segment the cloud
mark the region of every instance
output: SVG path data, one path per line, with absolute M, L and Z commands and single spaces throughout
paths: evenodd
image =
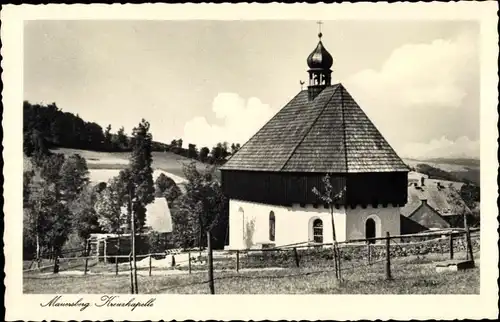
M 216 119 L 221 120 L 221 124 L 210 124 L 205 117 L 196 117 L 187 122 L 184 127 L 184 142 L 189 143 L 195 143 L 199 147 L 206 146 L 212 148 L 216 143 L 226 141 L 230 143 L 238 143 L 243 144 L 267 122 L 275 113 L 268 105 L 263 103 L 257 98 L 253 97 L 245 99 L 234 93 L 219 93 L 215 98 L 212 104 L 212 111 L 214 112 Z
M 420 149 L 418 155 L 441 153 L 447 155 L 446 149 L 467 149 L 463 151 L 453 150 L 453 153 L 466 154 L 479 149 L 479 141 L 466 141 L 462 136 L 471 135 L 469 130 L 466 134 L 463 125 L 464 119 L 471 119 L 467 126 L 479 128 L 474 113 L 478 113 L 479 99 L 474 97 L 475 93 L 472 84 L 478 84 L 479 69 L 477 47 L 477 34 L 466 31 L 451 39 L 437 39 L 427 43 L 407 44 L 395 49 L 378 70 L 372 69 L 363 70 L 344 81 L 350 92 L 366 113 L 373 121 L 397 152 L 402 154 L 403 150 L 409 153 L 408 145 Z M 442 137 L 459 138 L 455 141 L 450 141 Z M 470 104 L 471 98 L 478 101 L 474 104 Z M 473 144 L 477 144 L 476 148 L 472 149 Z M 435 144 L 440 144 L 439 150 Z
M 449 140 L 445 137 L 441 137 L 440 139 L 434 139 L 427 143 L 411 143 L 407 145 L 401 150 L 401 154 L 407 157 L 416 159 L 437 158 L 441 157 L 450 158 L 472 158 L 479 159 L 480 151 L 480 144 L 479 140 L 471 140 L 467 137 L 463 136 L 455 140 Z

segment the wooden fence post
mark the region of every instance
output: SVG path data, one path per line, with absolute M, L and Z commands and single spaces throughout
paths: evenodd
M 134 284 L 134 278 L 133 269 L 132 258 L 132 254 L 129 254 L 130 272 L 130 282 L 131 282 L 130 286 L 131 290 L 131 294 L 134 294 L 134 289 L 135 291 Z
M 84 275 L 86 275 L 88 270 L 88 259 L 89 259 L 87 255 L 85 258 L 84 271 Z
M 105 238 L 104 243 L 104 251 L 103 249 L 104 255 L 103 253 L 104 257 L 104 262 L 106 265 L 107 261 L 107 241 Z
M 338 278 L 340 282 L 342 280 L 341 273 L 341 251 L 339 247 L 337 248 L 338 260 Z
M 386 232 L 386 280 L 392 280 L 391 270 L 390 263 L 390 233 L 388 232 Z
M 188 260 L 188 264 L 189 274 L 193 273 L 192 272 L 191 263 L 191 253 L 192 252 L 188 251 L 188 257 L 189 255 Z
M 467 256 L 469 260 L 474 261 L 472 245 L 470 235 L 470 231 L 467 225 L 466 226 L 466 231 L 465 235 L 466 235 L 467 252 L 468 256 Z
M 300 263 L 298 254 L 297 249 L 296 247 L 293 248 L 295 261 L 297 267 L 300 267 Z
M 239 250 L 236 250 L 236 272 L 239 272 L 240 261 Z
M 450 233 L 449 236 L 449 246 L 450 260 L 453 260 L 454 256 L 453 241 L 453 233 Z
M 210 294 L 215 294 L 214 286 L 213 271 L 213 256 L 212 249 L 211 236 L 211 232 L 207 230 L 207 238 L 208 258 L 208 271 Z
M 367 241 L 367 246 L 368 260 L 368 264 L 371 265 L 371 254 L 372 256 L 371 251 L 371 245 L 369 241 Z
M 118 275 L 119 270 L 118 263 L 118 256 L 115 256 L 115 275 Z
M 55 274 L 59 273 L 59 258 L 56 254 L 55 256 L 54 259 L 54 264 L 53 273 Z
M 153 275 L 152 274 L 152 257 L 150 253 L 149 255 L 149 276 Z

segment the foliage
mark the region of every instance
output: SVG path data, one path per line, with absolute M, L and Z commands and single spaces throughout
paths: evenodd
M 210 151 L 208 147 L 202 147 L 200 150 L 198 158 L 201 162 L 207 162 L 208 154 L 209 156 Z
M 61 178 L 61 170 L 62 166 L 65 161 L 65 158 L 63 154 L 52 154 L 52 155 L 41 157 L 34 161 L 35 166 L 40 168 L 40 174 L 42 178 L 49 184 L 54 184 L 59 185 Z
M 38 239 L 41 247 L 43 247 L 57 251 L 61 249 L 68 236 L 71 231 L 71 214 L 67 206 L 58 201 L 56 197 L 55 185 L 43 180 L 35 184 L 31 184 L 30 189 L 29 200 L 25 209 L 24 215 L 27 216 L 23 219 L 25 227 L 24 232 L 30 236 L 28 239 Z
M 89 149 L 98 150 L 102 149 L 104 138 L 102 129 L 98 124 L 91 122 L 86 122 L 77 115 L 62 112 L 54 103 L 48 105 L 32 104 L 26 101 L 23 103 L 23 130 L 25 141 L 25 151 L 29 152 L 31 144 L 35 143 L 35 140 L 29 140 L 30 133 L 37 133 L 38 139 L 42 140 L 53 146 L 59 146 L 84 149 Z
M 131 180 L 129 186 L 130 191 L 132 195 L 132 206 L 136 221 L 137 229 L 140 230 L 144 227 L 146 212 L 146 205 L 154 201 L 154 188 L 152 162 L 152 136 L 149 130 L 151 125 L 143 118 L 139 125 L 133 129 L 132 150 L 129 167 Z
M 65 160 L 61 167 L 60 174 L 60 188 L 64 196 L 65 200 L 74 200 L 82 191 L 89 182 L 89 173 L 87 165 L 86 160 L 79 155 L 75 154 Z
M 148 234 L 148 252 L 151 253 L 164 253 L 166 250 L 168 246 L 168 237 L 166 233 L 165 233 L 152 232 Z
M 231 155 L 234 155 L 241 147 L 239 143 L 235 144 L 234 142 L 231 146 Z
M 177 245 L 187 245 L 191 246 L 196 243 L 201 247 L 206 245 L 205 233 L 210 230 L 214 239 L 214 248 L 224 247 L 227 230 L 228 216 L 228 201 L 223 194 L 219 183 L 213 179 L 213 168 L 203 172 L 198 171 L 194 162 L 184 167 L 184 174 L 188 181 L 186 184 L 186 193 L 180 196 L 174 203 L 171 208 L 173 224 L 173 238 Z
M 112 135 L 111 131 L 112 127 L 109 123 L 105 130 L 104 135 L 104 145 L 110 147 L 112 146 Z
M 108 187 L 103 190 L 97 197 L 94 207 L 95 212 L 97 215 L 97 219 L 99 226 L 104 232 L 120 234 L 124 232 L 124 227 L 127 223 L 126 220 L 126 216 L 122 214 L 119 192 L 116 184 L 111 183 Z
M 227 141 L 222 143 L 217 143 L 217 145 L 216 146 L 212 148 L 211 154 L 213 159 L 213 163 L 217 164 L 221 164 L 224 163 L 225 159 L 231 154 L 228 150 L 228 145 Z
M 198 151 L 195 144 L 189 144 L 188 147 L 187 157 L 193 159 L 197 159 L 198 157 Z
M 101 228 L 99 224 L 99 219 L 95 207 L 97 201 L 100 197 L 99 192 L 93 187 L 86 185 L 79 193 L 76 199 L 70 203 L 70 208 L 74 218 L 73 225 L 74 230 L 80 238 L 84 241 L 89 238 L 91 233 L 97 233 L 101 232 Z

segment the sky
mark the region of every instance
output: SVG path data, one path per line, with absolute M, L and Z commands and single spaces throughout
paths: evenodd
M 34 103 L 56 103 L 62 111 L 78 114 L 85 120 L 96 122 L 104 128 L 111 123 L 113 133 L 122 125 L 128 134 L 143 118 L 150 122 L 154 140 L 168 143 L 173 139 L 182 138 L 185 146 L 189 143 L 210 147 L 221 141 L 244 143 L 301 90 L 299 80 L 307 81 L 307 57 L 317 44 L 318 25 L 311 21 L 220 21 L 198 20 L 185 21 L 121 20 L 98 21 L 84 20 L 48 21 L 25 21 L 24 34 L 24 99 Z M 322 21 L 323 44 L 334 58 L 332 79 L 342 83 L 390 144 L 401 157 L 414 158 L 456 157 L 479 158 L 479 25 L 471 21 L 337 21 Z

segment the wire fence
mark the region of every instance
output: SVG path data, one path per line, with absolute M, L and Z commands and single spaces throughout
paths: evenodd
M 213 251 L 212 265 L 208 265 L 210 260 L 209 252 L 205 250 L 196 250 L 183 251 L 176 249 L 161 253 L 136 255 L 138 273 L 143 276 L 168 275 L 173 270 L 191 274 L 207 272 L 211 266 L 213 279 L 199 280 L 188 283 L 174 285 L 156 290 L 161 292 L 182 288 L 232 279 L 280 279 L 334 273 L 347 278 L 355 270 L 376 268 L 378 273 L 390 278 L 390 268 L 399 265 L 393 261 L 403 258 L 409 259 L 408 263 L 417 264 L 439 262 L 447 260 L 468 260 L 479 255 L 480 241 L 478 229 L 473 229 L 468 234 L 463 230 L 445 230 L 431 233 L 382 237 L 341 242 L 336 245 L 337 253 L 332 244 L 295 243 L 274 248 L 254 249 L 245 249 L 230 251 Z M 90 256 L 60 257 L 51 263 L 39 267 L 24 269 L 25 274 L 30 274 L 62 272 L 77 274 L 105 274 L 112 275 L 129 274 L 132 268 L 130 255 L 116 255 L 114 256 Z M 258 271 L 260 274 L 240 274 L 244 271 Z M 336 255 L 340 260 L 334 261 Z

